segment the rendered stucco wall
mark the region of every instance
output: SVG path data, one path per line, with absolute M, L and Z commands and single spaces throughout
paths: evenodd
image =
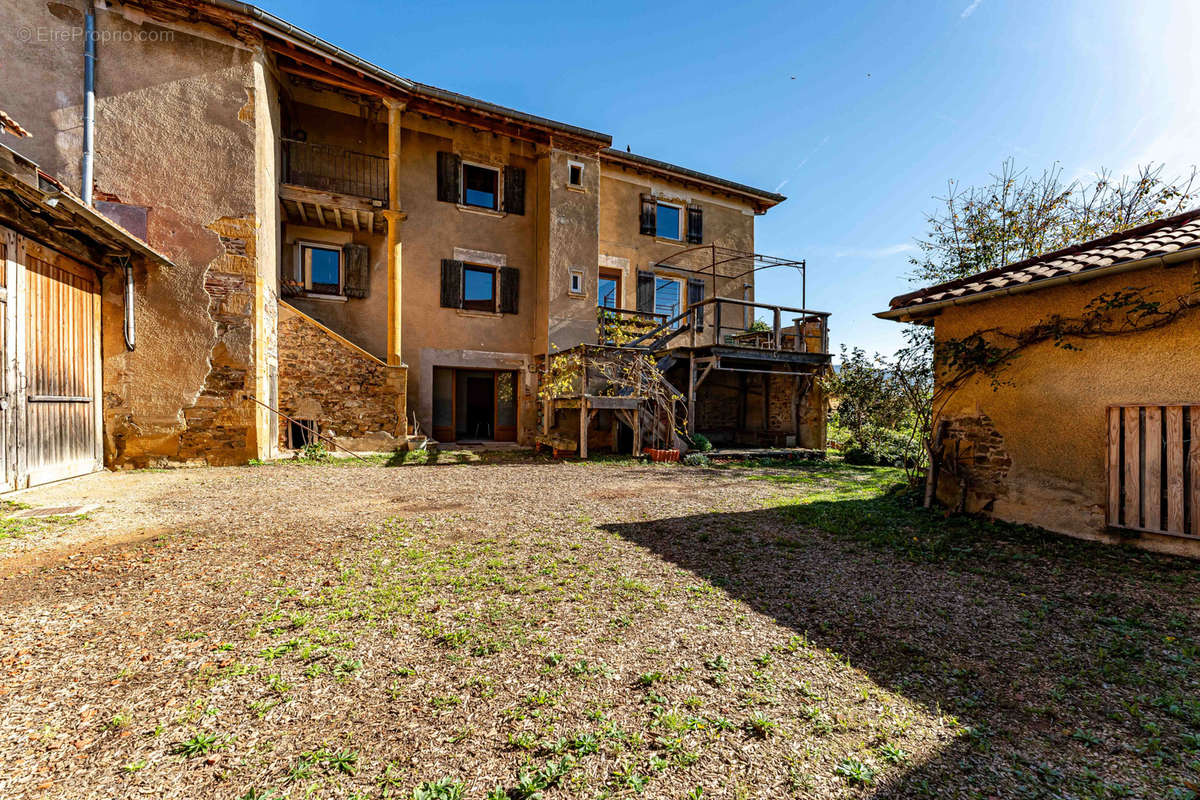
M 105 280 L 102 314 L 106 459 L 110 464 L 136 466 L 181 463 L 239 463 L 258 455 L 259 429 L 268 421 L 245 396 L 266 389 L 273 321 L 264 296 L 272 291 L 274 268 L 261 272 L 259 258 L 274 258 L 272 203 L 262 202 L 273 177 L 256 178 L 260 153 L 265 156 L 270 135 L 260 137 L 257 126 L 272 123 L 271 79 L 252 48 L 212 30 L 160 25 L 103 8 L 98 11 L 95 186 L 99 197 L 148 208 L 146 240 L 175 263 L 175 269 L 137 270 L 136 285 L 137 350 L 127 353 L 121 334 L 123 307 L 119 281 Z M 0 85 L 5 104 L 34 134 L 14 147 L 78 189 L 82 106 L 82 38 L 71 34 L 83 22 L 83 0 L 54 4 L 4 0 L 0 40 L 5 56 Z M 11 40 L 21 30 L 30 31 L 28 43 Z M 260 237 L 260 224 L 272 233 Z
M 987 379 L 975 379 L 951 397 L 942 417 L 966 435 L 981 458 L 972 473 L 967 511 L 987 511 L 1000 519 L 1037 525 L 1051 530 L 1085 538 L 1116 542 L 1128 539 L 1149 549 L 1200 555 L 1200 542 L 1151 534 L 1118 534 L 1105 528 L 1107 407 L 1118 404 L 1200 404 L 1200 319 L 1193 313 L 1162 329 L 1072 342 L 1079 350 L 1056 348 L 1051 343 L 1039 344 L 1022 353 L 1003 375 L 1005 384 L 995 389 Z M 1056 313 L 1073 318 L 1097 295 L 1132 287 L 1143 288 L 1165 301 L 1193 290 L 1200 274 L 1192 264 L 1165 269 L 1157 267 L 1076 284 L 1045 289 L 948 309 L 934 319 L 937 340 L 960 339 L 975 331 L 997 327 L 1008 332 L 1022 330 Z M 947 503 L 958 504 L 958 486 L 952 481 L 943 481 L 938 494 Z
M 703 243 L 745 252 L 754 252 L 754 216 L 751 207 L 731 199 L 670 182 L 665 179 L 638 173 L 606 162 L 602 167 L 600 195 L 599 253 L 606 267 L 623 271 L 621 308 L 636 309 L 636 274 L 638 270 L 654 270 L 654 263 L 696 246 L 640 234 L 641 195 L 647 194 L 685 206 L 695 204 L 703 208 Z M 710 279 L 706 279 L 706 297 L 715 295 L 740 299 L 753 299 L 754 274 L 734 277 L 752 266 L 741 261 L 718 268 L 718 283 L 715 292 Z M 710 264 L 710 253 L 700 252 L 673 263 L 694 269 Z M 659 272 L 686 279 L 701 276 L 663 268 Z M 735 313 L 731 307 L 722 313 Z

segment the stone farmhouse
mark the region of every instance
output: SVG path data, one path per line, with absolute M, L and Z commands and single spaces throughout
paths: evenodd
M 401 78 L 259 9 L 234 0 L 2 1 L 0 105 L 7 111 L 0 162 L 0 232 L 5 238 L 4 487 L 15 488 L 100 468 L 243 463 L 324 437 L 350 449 L 399 449 L 417 433 L 443 441 L 509 441 L 568 449 L 682 446 L 693 433 L 740 445 L 824 447 L 824 406 L 816 379 L 829 363 L 827 314 L 756 301 L 755 276 L 766 267 L 791 271 L 803 282 L 805 262 L 754 253 L 754 221 L 784 196 L 613 148 L 610 136 Z M 565 357 L 580 366 L 573 383 L 546 379 Z M 613 378 L 634 361 L 654 366 L 631 385 Z

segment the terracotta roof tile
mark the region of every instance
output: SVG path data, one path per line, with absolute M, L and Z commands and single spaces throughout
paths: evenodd
M 930 287 L 893 298 L 890 303 L 891 310 L 915 308 L 949 299 L 984 293 L 1009 286 L 1030 284 L 1060 276 L 1176 252 L 1185 248 L 1200 247 L 1200 208 L 1153 222 L 1123 232 L 1073 246 L 985 272 Z
M 0 110 L 0 129 L 18 137 L 28 137 L 31 135 L 10 116 L 2 110 Z

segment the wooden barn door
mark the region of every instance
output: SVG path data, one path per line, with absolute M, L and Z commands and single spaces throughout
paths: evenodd
M 18 269 L 18 239 L 15 232 L 0 227 L 0 491 L 8 491 L 17 488 L 16 449 L 16 402 L 14 392 L 17 371 L 16 350 L 16 307 L 12 295 Z
M 94 272 L 53 251 L 26 240 L 21 243 L 24 268 L 18 288 L 23 309 L 23 410 L 24 423 L 20 436 L 21 485 L 35 485 L 94 472 L 101 467 L 99 389 L 99 318 L 100 310 L 99 285 Z

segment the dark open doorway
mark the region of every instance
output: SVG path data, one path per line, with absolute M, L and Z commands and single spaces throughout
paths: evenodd
M 518 374 L 510 370 L 469 369 L 435 367 L 433 371 L 433 435 L 439 441 L 517 441 Z
M 467 373 L 464 380 L 465 401 L 459 424 L 459 439 L 494 439 L 494 406 L 495 394 L 494 375 L 490 373 L 480 375 Z

